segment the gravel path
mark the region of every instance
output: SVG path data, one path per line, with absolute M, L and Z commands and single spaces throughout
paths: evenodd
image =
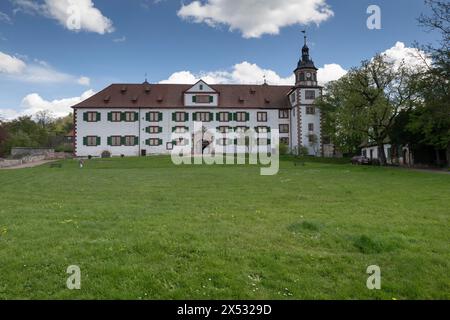
M 40 161 L 29 163 L 24 164 L 16 166 L 4 168 L 0 168 L 0 170 L 13 170 L 17 169 L 30 168 L 39 166 L 56 161 L 58 160 L 42 160 L 44 161 Z

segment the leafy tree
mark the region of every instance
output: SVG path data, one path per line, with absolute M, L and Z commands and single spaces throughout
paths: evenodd
M 335 144 L 344 152 L 355 153 L 362 142 L 373 142 L 378 146 L 380 162 L 383 166 L 387 163 L 384 147 L 390 131 L 399 112 L 412 107 L 416 98 L 415 92 L 409 84 L 412 78 L 413 72 L 403 63 L 396 65 L 383 55 L 378 55 L 370 61 L 363 61 L 360 67 L 352 69 L 346 76 L 328 85 L 324 96 L 318 101 L 318 105 L 325 111 L 325 131 L 332 139 Z
M 4 150 L 4 147 L 3 147 L 6 142 L 8 138 L 8 133 L 6 128 L 5 123 L 4 123 L 0 121 L 0 156 L 3 156 L 6 150 Z
M 415 78 L 417 80 L 412 83 L 413 89 L 417 91 L 421 97 L 421 103 L 416 109 L 408 126 L 409 130 L 417 134 L 422 135 L 420 142 L 432 146 L 437 150 L 436 154 L 439 162 L 439 154 L 438 150 L 447 150 L 447 161 L 450 166 L 450 63 L 450 5 L 449 1 L 431 0 L 424 1 L 431 9 L 431 16 L 421 15 L 418 22 L 429 31 L 437 31 L 441 33 L 441 40 L 438 49 L 428 44 L 422 48 L 432 59 L 432 63 L 425 72 Z

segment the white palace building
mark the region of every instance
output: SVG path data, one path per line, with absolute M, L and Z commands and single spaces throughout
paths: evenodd
M 74 106 L 75 138 L 75 155 L 79 157 L 100 157 L 105 150 L 113 156 L 141 156 L 161 154 L 170 154 L 175 145 L 185 143 L 181 139 L 173 141 L 173 133 L 190 132 L 194 137 L 194 122 L 202 122 L 202 130 L 215 129 L 223 133 L 230 132 L 242 132 L 252 128 L 257 132 L 270 132 L 275 129 L 279 130 L 280 143 L 285 143 L 292 149 L 307 147 L 310 155 L 321 156 L 324 152 L 321 129 L 321 111 L 315 107 L 314 102 L 323 92 L 317 81 L 317 69 L 310 57 L 305 37 L 305 44 L 302 50 L 302 56 L 295 71 L 296 81 L 295 86 L 276 86 L 267 84 L 257 85 L 215 85 L 200 81 L 194 85 L 166 84 L 151 84 L 147 82 L 140 84 L 113 84 L 86 100 Z M 234 150 L 236 141 L 231 139 L 220 139 L 227 150 Z M 275 142 L 265 138 L 264 144 L 273 146 Z M 197 146 L 192 142 L 192 152 L 196 153 Z M 205 140 L 200 147 L 200 153 L 205 149 Z

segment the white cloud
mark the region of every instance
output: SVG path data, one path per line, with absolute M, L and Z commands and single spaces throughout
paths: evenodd
M 33 115 L 40 111 L 49 111 L 57 117 L 62 117 L 67 115 L 73 111 L 70 107 L 90 97 L 96 93 L 92 89 L 84 92 L 81 96 L 50 101 L 46 100 L 36 93 L 29 94 L 23 98 L 20 106 L 20 110 L 4 109 L 0 109 L 0 114 L 6 119 L 10 120 L 16 118 L 20 116 L 28 116 Z
M 195 74 L 189 71 L 181 71 L 173 73 L 168 79 L 160 82 L 161 83 L 193 84 L 201 79 L 211 84 L 262 84 L 265 76 L 268 84 L 274 85 L 294 85 L 295 81 L 295 77 L 293 74 L 287 77 L 283 77 L 279 75 L 274 71 L 269 69 L 264 69 L 255 64 L 254 65 L 246 61 L 235 65 L 229 71 L 218 71 L 202 72 Z M 318 70 L 318 77 L 321 84 L 338 79 L 347 73 L 339 64 L 327 64 Z
M 113 42 L 118 43 L 124 42 L 128 39 L 124 36 L 121 36 L 123 37 L 113 39 Z
M 0 22 L 5 22 L 3 23 L 11 24 L 12 22 L 11 18 L 5 13 L 4 13 L 0 11 Z
M 416 48 L 407 47 L 403 42 L 398 41 L 393 47 L 387 50 L 382 53 L 386 57 L 389 62 L 393 62 L 396 69 L 403 63 L 407 66 L 414 69 L 421 68 L 425 67 L 427 64 L 431 65 L 432 61 L 430 57 L 424 52 Z
M 75 31 L 84 31 L 97 33 L 101 34 L 110 33 L 114 31 L 113 23 L 109 18 L 105 17 L 99 9 L 95 8 L 94 3 L 90 0 L 44 0 L 43 4 L 36 3 L 31 0 L 12 0 L 16 6 L 15 12 L 22 11 L 31 14 L 38 14 L 57 20 L 61 25 L 70 30 Z
M 0 78 L 3 76 L 9 79 L 23 82 L 36 83 L 76 83 L 85 86 L 90 86 L 90 79 L 84 76 L 78 77 L 65 73 L 59 71 L 55 69 L 45 61 L 34 59 L 30 64 L 21 59 L 30 60 L 25 56 L 18 56 L 20 55 L 12 56 L 0 51 Z
M 244 38 L 258 38 L 265 34 L 270 34 L 274 35 L 279 34 L 281 28 L 298 24 L 306 25 L 311 23 L 320 24 L 335 15 L 325 0 L 215 0 L 198 1 L 198 0 L 182 6 L 178 12 L 178 16 L 184 19 L 192 21 L 196 23 L 205 23 L 211 27 L 215 27 L 219 25 L 225 25 L 229 26 L 230 31 L 238 30 L 242 33 Z
M 348 71 L 344 69 L 338 64 L 325 64 L 323 68 L 319 68 L 317 76 L 319 81 L 322 85 L 327 83 L 331 81 L 334 81 L 339 79 L 346 74 L 347 74 Z
M 77 83 L 84 86 L 90 86 L 90 78 L 83 76 L 81 77 L 77 80 Z
M 26 67 L 26 66 L 25 62 L 18 58 L 13 56 L 11 56 L 2 52 L 0 52 L 0 74 L 4 73 L 7 74 L 19 74 L 23 72 Z

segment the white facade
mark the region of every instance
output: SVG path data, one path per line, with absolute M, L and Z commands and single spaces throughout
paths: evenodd
M 305 99 L 306 91 L 313 91 L 315 97 L 319 97 L 322 93 L 319 87 L 313 88 L 297 88 L 290 94 L 290 100 L 293 107 L 291 114 L 293 132 L 292 133 L 292 142 L 291 147 L 300 146 L 306 147 L 308 149 L 309 155 L 320 156 L 322 153 L 321 112 L 319 108 L 315 107 L 314 103 L 315 99 Z
M 280 138 L 288 138 L 290 142 L 292 127 L 290 119 L 279 119 L 279 109 L 259 109 L 255 110 L 241 109 L 202 109 L 198 108 L 186 109 L 177 109 L 163 110 L 138 108 L 134 109 L 93 109 L 75 109 L 76 125 L 76 134 L 77 138 L 75 142 L 76 156 L 81 157 L 93 156 L 94 157 L 99 157 L 103 151 L 108 151 L 114 156 L 137 156 L 142 155 L 142 150 L 145 150 L 145 155 L 170 154 L 171 148 L 167 144 L 172 142 L 173 138 L 172 134 L 175 127 L 185 127 L 189 128 L 189 132 L 194 133 L 194 123 L 193 118 L 195 113 L 204 112 L 213 113 L 213 121 L 207 122 L 202 122 L 203 127 L 207 129 L 217 129 L 220 127 L 245 127 L 253 129 L 257 127 L 269 127 L 272 129 L 279 129 L 279 124 L 284 124 L 289 125 L 289 133 L 280 133 Z M 134 122 L 112 122 L 108 120 L 108 113 L 112 112 L 136 112 L 140 115 L 138 121 Z M 139 138 L 139 144 L 134 146 L 114 146 L 108 145 L 108 137 L 112 136 L 135 136 Z M 241 122 L 235 121 L 223 122 L 217 121 L 216 114 L 221 112 L 233 114 L 239 112 L 249 113 L 249 121 Z M 96 112 L 100 113 L 100 121 L 96 122 L 90 122 L 84 121 L 84 114 L 89 112 Z M 162 120 L 157 122 L 148 122 L 146 116 L 147 112 L 157 112 L 162 113 Z M 97 146 L 86 146 L 83 137 L 94 136 L 100 138 L 100 144 Z M 179 122 L 173 121 L 173 114 L 179 112 L 189 114 L 189 120 L 185 122 Z M 146 143 L 148 139 L 162 139 L 162 144 L 158 146 L 150 146 Z M 267 122 L 258 122 L 258 112 L 267 113 Z M 155 133 L 148 133 L 145 128 L 152 127 L 162 127 L 161 132 Z M 226 150 L 234 152 L 235 146 L 230 144 Z

